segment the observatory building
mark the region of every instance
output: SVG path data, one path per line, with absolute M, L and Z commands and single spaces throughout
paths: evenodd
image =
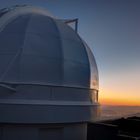
M 62 20 L 54 17 L 44 9 L 23 5 L 25 6 L 16 6 L 0 10 L 0 140 L 86 140 L 87 128 L 87 123 L 95 120 L 98 116 L 99 107 L 98 98 L 98 71 L 95 59 L 90 49 L 84 41 L 80 37 L 74 29 L 73 29 Z

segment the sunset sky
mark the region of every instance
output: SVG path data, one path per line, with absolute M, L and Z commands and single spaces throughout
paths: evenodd
M 140 105 L 140 0 L 21 0 L 0 0 L 0 8 L 2 8 L 13 5 L 18 4 L 30 4 L 47 8 L 52 14 L 62 19 L 79 18 L 79 22 L 78 31 L 80 35 L 85 40 L 92 50 L 95 56 L 99 70 L 100 82 L 99 98 L 101 104 L 122 105 Z

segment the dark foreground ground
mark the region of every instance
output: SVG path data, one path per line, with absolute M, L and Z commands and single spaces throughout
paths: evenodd
M 87 140 L 140 140 L 140 117 L 132 116 L 134 117 L 123 118 L 112 120 L 100 121 L 96 123 L 92 123 L 88 124 L 88 131 Z
M 101 117 L 96 123 L 92 123 L 88 124 L 88 131 L 87 140 L 140 140 L 140 107 L 116 106 L 102 106 L 101 109 Z

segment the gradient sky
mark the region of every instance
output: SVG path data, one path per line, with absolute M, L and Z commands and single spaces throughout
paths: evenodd
M 102 104 L 121 105 L 140 105 L 140 0 L 21 0 L 0 0 L 0 8 L 2 8 L 13 5 L 18 4 L 28 4 L 40 6 L 47 8 L 53 15 L 63 19 L 64 18 L 79 18 L 79 24 L 78 28 L 80 36 L 85 40 L 92 50 L 95 56 L 97 63 L 99 71 L 100 81 L 100 86 L 99 99 Z

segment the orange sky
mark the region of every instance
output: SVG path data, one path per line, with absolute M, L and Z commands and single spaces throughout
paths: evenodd
M 140 106 L 140 102 L 135 98 L 131 99 L 132 98 L 126 98 L 122 97 L 124 98 L 120 98 L 116 97 L 118 98 L 108 97 L 101 97 L 103 96 L 99 97 L 99 102 L 104 105 L 121 105 L 136 106 Z
M 138 75 L 138 72 L 133 71 L 135 70 L 130 71 L 130 69 L 127 73 L 127 71 L 123 72 L 123 71 L 120 73 L 116 73 L 114 70 L 114 73 L 106 75 L 107 76 L 102 76 L 102 73 L 100 76 L 99 101 L 101 104 L 110 105 L 127 105 L 136 106 L 140 106 L 140 75 Z M 103 78 L 103 79 L 100 78 L 104 77 Z
M 108 90 L 107 92 L 102 90 L 99 92 L 99 102 L 104 105 L 125 105 L 136 106 L 140 106 L 140 96 L 136 96 L 134 93 L 134 96 L 132 92 L 132 95 L 130 90 L 130 93 L 125 92 L 127 93 L 122 92 L 124 93 L 119 92 L 121 93 L 118 92 L 117 94 L 114 90 L 114 92 Z

